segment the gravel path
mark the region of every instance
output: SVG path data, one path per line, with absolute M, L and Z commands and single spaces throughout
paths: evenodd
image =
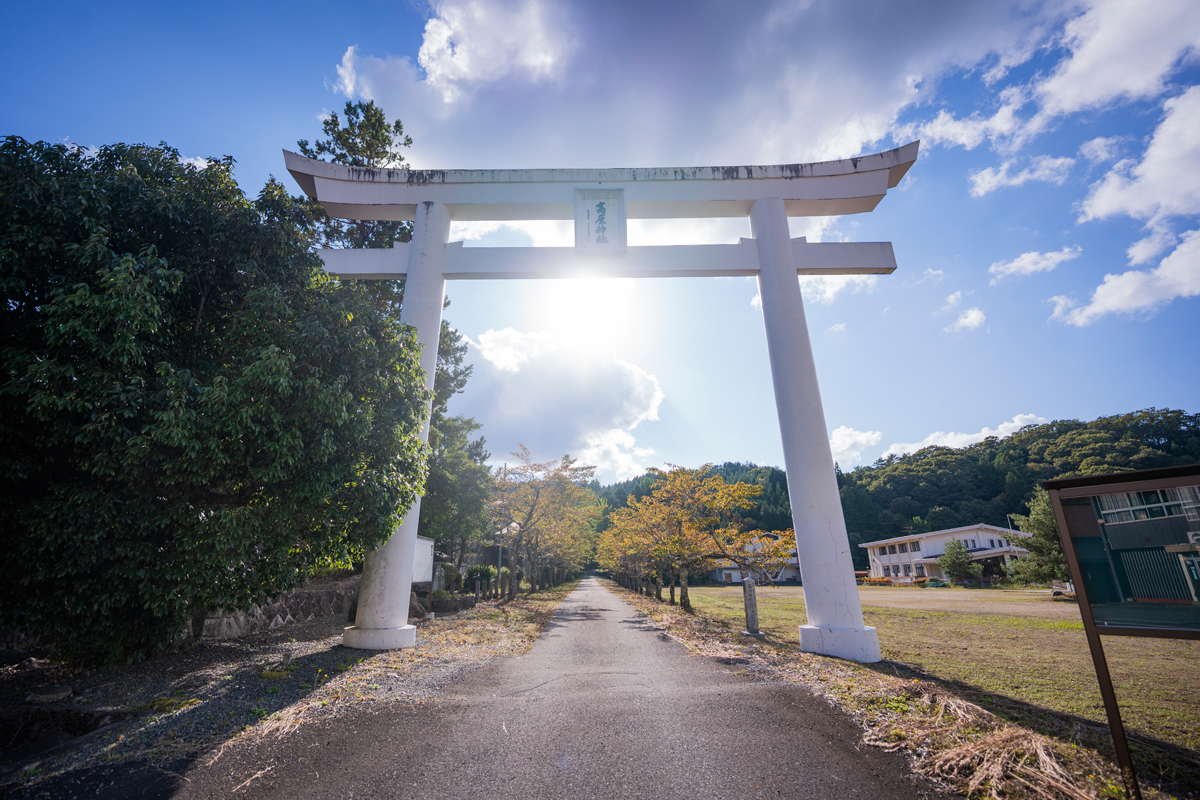
M 326 797 L 464 799 L 493 794 L 536 800 L 567 797 L 629 800 L 667 795 L 694 798 L 863 798 L 871 800 L 913 800 L 938 794 L 928 782 L 913 778 L 902 755 L 859 746 L 860 730 L 853 720 L 802 688 L 738 675 L 718 661 L 696 657 L 591 577 L 565 600 L 527 656 L 499 661 L 447 687 L 448 696 L 436 703 L 318 721 L 284 738 L 261 740 L 183 773 L 173 787 L 180 800 L 223 797 L 276 798 Z

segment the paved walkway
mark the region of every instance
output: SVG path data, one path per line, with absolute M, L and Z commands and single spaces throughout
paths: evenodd
M 225 797 L 252 774 L 264 773 L 232 796 L 272 798 L 513 798 L 687 798 L 778 797 L 888 800 L 929 796 L 927 785 L 908 777 L 903 757 L 856 745 L 860 732 L 851 721 L 800 688 L 755 682 L 710 659 L 690 656 L 684 647 L 647 625 L 645 617 L 590 578 L 565 601 L 527 656 L 500 661 L 449 687 L 450 698 L 417 708 L 365 713 L 354 718 L 310 724 L 285 739 L 228 752 L 211 768 L 198 761 L 177 787 L 177 797 Z

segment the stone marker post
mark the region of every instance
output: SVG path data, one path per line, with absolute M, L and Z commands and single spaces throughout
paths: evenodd
M 755 587 L 756 583 L 752 577 L 747 577 L 742 580 L 746 623 L 744 634 L 760 638 L 765 636 L 759 629 L 759 625 Z
M 478 603 L 480 599 L 481 587 L 481 580 L 477 578 L 475 581 L 474 590 L 474 598 L 476 603 Z

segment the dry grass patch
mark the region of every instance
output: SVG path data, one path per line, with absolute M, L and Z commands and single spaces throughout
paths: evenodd
M 953 683 L 911 671 L 903 664 L 890 662 L 867 666 L 799 651 L 795 626 L 784 627 L 764 614 L 764 599 L 760 594 L 760 620 L 767 637 L 759 642 L 740 634 L 745 623 L 739 595 L 725 590 L 692 590 L 694 614 L 609 584 L 609 588 L 640 609 L 695 653 L 721 659 L 743 671 L 763 678 L 805 685 L 854 717 L 863 726 L 865 743 L 907 753 L 915 771 L 971 797 L 1083 799 L 1124 796 L 1119 772 L 1113 760 L 1106 729 L 1083 720 L 1043 711 L 1028 716 L 1035 726 L 1016 722 L 1020 717 L 993 696 L 961 691 Z M 1166 745 L 1142 745 L 1138 754 L 1143 793 L 1147 798 L 1194 797 L 1200 785 L 1200 764 L 1196 753 Z M 781 602 L 794 604 L 795 598 L 782 598 Z
M 987 706 L 1010 701 L 1079 717 L 1106 727 L 1106 718 L 1077 606 L 1073 601 L 1055 601 L 1047 594 L 997 590 L 861 588 L 866 624 L 877 627 L 885 659 L 907 665 L 916 673 L 953 685 L 959 693 Z M 1192 751 L 1200 750 L 1200 642 L 1105 636 L 1104 644 L 1126 727 L 1133 736 L 1161 740 Z M 763 629 L 785 641 L 796 636 L 796 627 L 807 620 L 800 589 L 763 587 L 758 590 L 760 621 Z M 696 606 L 732 620 L 743 615 L 741 589 L 702 587 L 691 592 Z

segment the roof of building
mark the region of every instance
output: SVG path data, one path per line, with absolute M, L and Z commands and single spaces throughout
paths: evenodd
M 999 534 L 1006 538 L 1010 538 L 1010 536 L 1029 537 L 1031 534 L 1016 530 L 984 524 L 978 524 L 950 529 L 946 529 L 924 533 L 919 533 L 868 542 L 859 545 L 859 547 L 866 548 L 883 544 L 887 544 L 914 541 L 942 535 L 964 533 L 970 531 L 985 530 Z

